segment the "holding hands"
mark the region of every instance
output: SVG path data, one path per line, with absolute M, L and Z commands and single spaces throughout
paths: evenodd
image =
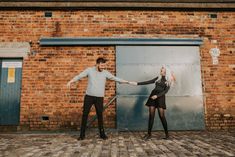
M 128 81 L 128 84 L 133 85 L 137 85 L 137 82 L 132 81 Z

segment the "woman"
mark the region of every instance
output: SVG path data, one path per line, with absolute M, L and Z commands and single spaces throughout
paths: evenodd
M 165 95 L 168 91 L 175 80 L 175 78 L 173 74 L 168 68 L 164 67 L 162 67 L 160 72 L 160 76 L 148 81 L 140 82 L 129 82 L 130 84 L 135 85 L 145 85 L 155 83 L 155 87 L 152 91 L 145 105 L 149 107 L 149 113 L 148 130 L 148 134 L 143 138 L 146 140 L 150 139 L 151 137 L 151 133 L 154 121 L 155 113 L 156 108 L 157 108 L 159 116 L 165 132 L 165 138 L 163 139 L 168 139 L 169 137 L 168 131 L 166 118 L 165 117 L 165 113 L 164 113 L 166 109 L 165 99 Z

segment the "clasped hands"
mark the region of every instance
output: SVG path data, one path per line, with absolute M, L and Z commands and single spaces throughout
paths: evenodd
M 133 81 L 128 81 L 128 84 L 133 85 L 137 85 L 137 82 Z

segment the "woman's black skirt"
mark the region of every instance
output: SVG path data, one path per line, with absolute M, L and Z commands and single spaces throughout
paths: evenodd
M 154 106 L 160 108 L 166 109 L 165 99 L 165 95 L 164 95 L 160 97 L 158 97 L 158 98 L 153 100 L 151 97 L 154 95 L 155 95 L 153 91 L 152 91 L 145 105 L 148 106 Z

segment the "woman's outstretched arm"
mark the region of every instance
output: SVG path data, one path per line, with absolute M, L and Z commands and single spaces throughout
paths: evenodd
M 159 78 L 157 77 L 151 80 L 141 82 L 137 82 L 137 85 L 145 85 L 155 83 L 155 81 Z

